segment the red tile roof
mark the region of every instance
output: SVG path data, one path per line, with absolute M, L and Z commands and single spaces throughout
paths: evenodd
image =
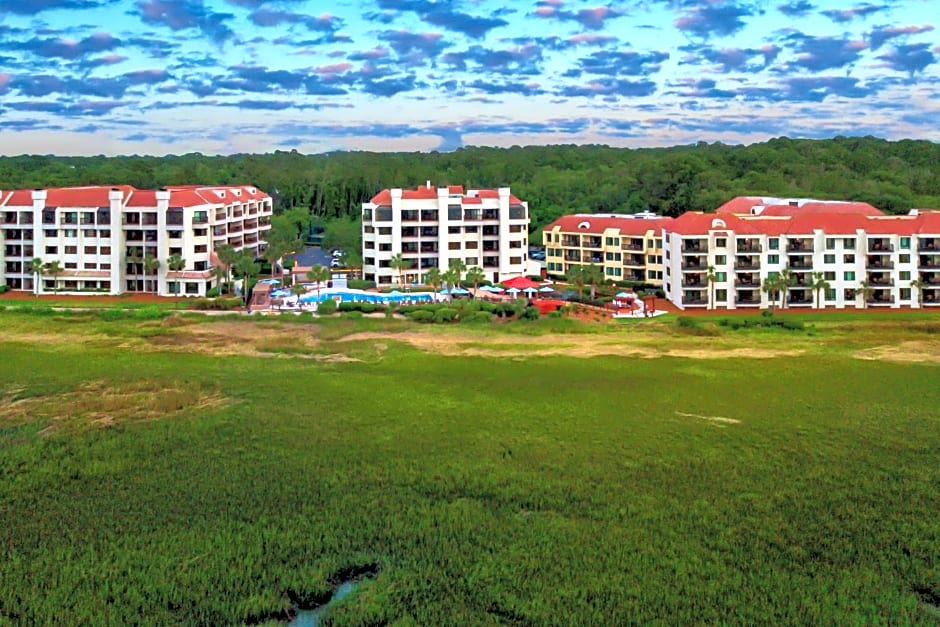
M 464 195 L 464 189 L 462 185 L 448 185 L 448 193 L 452 195 Z
M 470 190 L 464 190 L 462 186 L 448 186 L 448 195 L 455 195 L 459 194 L 463 196 L 463 202 L 467 203 L 467 198 L 490 199 L 499 199 L 498 190 L 494 189 Z M 429 200 L 438 198 L 438 190 L 433 187 L 429 188 L 423 185 L 413 189 L 402 189 L 402 200 Z M 391 205 L 391 189 L 383 189 L 371 198 L 371 205 Z M 513 195 L 509 195 L 509 202 L 513 204 L 519 204 L 523 201 Z M 472 200 L 467 204 L 478 204 L 480 200 Z
M 642 219 L 626 217 L 619 217 L 607 215 L 580 215 L 570 215 L 561 217 L 544 227 L 542 231 L 553 231 L 557 226 L 562 233 L 582 233 L 601 234 L 608 229 L 618 229 L 621 235 L 633 235 L 640 236 L 645 235 L 650 230 L 658 232 L 661 228 L 669 226 L 674 220 L 670 218 Z
M 128 185 L 119 186 L 89 186 L 46 189 L 46 207 L 87 208 L 109 207 L 111 190 L 121 191 L 123 205 L 128 207 L 145 208 L 157 206 L 155 190 L 140 190 Z M 227 203 L 234 199 L 244 199 L 259 200 L 270 198 L 267 194 L 251 186 L 215 186 L 211 187 L 191 185 L 168 188 L 171 194 L 170 205 L 174 207 L 187 207 L 214 204 Z M 33 207 L 33 190 L 15 190 L 8 193 L 0 193 L 0 206 L 15 207 Z M 213 190 L 225 190 L 233 193 L 223 198 L 218 197 Z M 241 195 L 234 195 L 233 190 L 239 190 Z
M 725 213 L 738 214 L 750 214 L 752 207 L 764 204 L 764 199 L 760 197 L 749 197 L 743 196 L 734 198 L 717 208 L 716 213 L 727 214 Z
M 673 220 L 672 224 L 664 227 L 667 231 L 683 235 L 706 235 L 713 230 L 736 230 L 743 220 L 732 214 L 707 214 L 700 212 L 686 212 Z
M 809 199 L 794 199 L 795 205 L 791 205 L 789 200 L 780 198 L 742 196 L 734 198 L 717 208 L 716 213 L 725 214 L 750 215 L 754 207 L 761 207 L 760 216 L 792 216 L 815 213 L 864 215 L 871 216 L 885 215 L 882 211 L 867 203 L 851 201 L 829 201 Z

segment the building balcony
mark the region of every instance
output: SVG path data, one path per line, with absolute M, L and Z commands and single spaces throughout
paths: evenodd
M 735 299 L 735 305 L 741 307 L 759 307 L 761 304 L 761 298 L 756 298 L 752 295 L 748 296 L 747 294 L 754 294 L 751 292 L 744 292 L 745 295 L 741 295 L 741 292 Z
M 919 269 L 924 270 L 940 270 L 940 257 L 921 257 L 918 265 Z
M 621 247 L 621 251 L 644 252 L 645 250 L 645 246 L 642 240 L 622 240 Z
M 787 241 L 786 252 L 797 252 L 814 253 L 814 244 L 812 239 L 796 239 Z
M 681 283 L 681 287 L 685 289 L 706 289 L 707 285 L 706 281 L 698 280 L 683 280 Z
M 918 251 L 940 251 L 940 238 L 918 238 Z
M 688 298 L 682 297 L 682 304 L 685 306 L 703 306 L 707 305 L 707 300 L 702 297 L 692 298 Z
M 703 241 L 696 241 L 694 242 L 683 242 L 681 248 L 681 254 L 702 254 L 708 252 L 708 245 Z
M 891 254 L 894 250 L 894 246 L 886 239 L 869 239 L 867 245 L 868 252 L 872 254 Z
M 866 261 L 866 269 L 871 270 L 881 270 L 879 269 L 889 270 L 894 268 L 894 263 L 889 261 L 885 261 L 879 258 L 868 258 Z
M 797 258 L 795 259 L 791 258 L 788 262 L 788 266 L 791 271 L 800 272 L 804 272 L 812 270 L 813 266 L 811 258 Z
M 752 240 L 738 240 L 736 246 L 736 254 L 759 253 L 763 250 L 759 240 Z
M 755 258 L 744 257 L 735 260 L 734 267 L 735 270 L 759 270 L 761 266 L 760 261 Z
M 737 288 L 760 288 L 761 286 L 760 280 L 757 278 L 741 278 L 734 281 L 734 286 Z
M 707 269 L 707 265 L 703 263 L 692 263 L 684 262 L 679 266 L 683 272 L 702 272 Z
M 883 294 L 879 295 L 877 293 L 865 299 L 866 304 L 869 306 L 889 306 L 894 304 L 895 300 L 893 296 Z
M 890 289 L 895 285 L 895 281 L 892 279 L 874 279 L 870 278 L 868 281 L 869 286 L 873 289 Z

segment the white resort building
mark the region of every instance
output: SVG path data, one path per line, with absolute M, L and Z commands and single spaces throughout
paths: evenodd
M 259 256 L 265 245 L 265 232 L 270 229 L 272 199 L 254 186 L 183 186 L 141 191 L 130 186 L 88 187 L 0 191 L 0 283 L 11 289 L 45 292 L 117 294 L 137 292 L 202 296 L 218 282 L 211 269 L 219 263 L 214 251 L 224 243 Z M 34 258 L 46 264 L 57 261 L 61 271 L 55 276 L 41 274 L 38 286 L 30 265 Z M 168 268 L 168 260 L 177 255 L 185 261 L 181 269 Z
M 427 271 L 434 266 L 446 272 L 452 259 L 460 259 L 467 268 L 481 267 L 487 279 L 496 282 L 525 274 L 528 249 L 529 216 L 527 203 L 512 195 L 509 188 L 464 190 L 463 186 L 432 187 L 430 182 L 415 189 L 385 189 L 362 207 L 363 251 L 363 279 L 375 281 L 379 286 L 399 283 L 399 272 L 391 266 L 391 258 L 399 253 L 409 266 L 403 273 L 402 281 L 406 284 L 421 282 Z
M 782 297 L 788 307 L 848 308 L 940 306 L 940 211 L 912 210 L 906 215 L 886 215 L 867 203 L 768 198 L 740 197 L 726 203 L 714 213 L 687 212 L 663 227 L 664 290 L 668 299 L 681 309 L 690 308 L 725 309 L 771 307 L 771 295 L 761 289 L 766 279 L 788 270 L 793 279 Z M 823 289 L 813 289 L 813 283 L 829 285 Z

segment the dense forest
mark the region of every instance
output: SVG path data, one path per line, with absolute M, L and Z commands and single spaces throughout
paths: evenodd
M 827 140 L 797 140 L 781 138 L 743 147 L 715 143 L 651 149 L 623 149 L 597 145 L 581 146 L 566 145 L 499 148 L 473 147 L 446 153 L 391 153 L 341 152 L 313 155 L 279 151 L 270 154 L 150 156 L 94 157 L 19 156 L 0 158 L 0 189 L 97 184 L 128 184 L 143 188 L 192 183 L 253 183 L 274 196 L 277 210 L 306 207 L 316 222 L 358 218 L 360 204 L 384 187 L 413 187 L 430 179 L 433 184 L 460 184 L 470 187 L 512 186 L 514 194 L 530 203 L 533 231 L 562 214 L 576 212 L 629 212 L 648 210 L 671 216 L 686 210 L 711 210 L 735 195 L 805 196 L 866 201 L 888 212 L 905 212 L 912 207 L 940 207 L 940 143 L 910 140 L 892 142 L 871 137 L 857 138 L 839 137 Z

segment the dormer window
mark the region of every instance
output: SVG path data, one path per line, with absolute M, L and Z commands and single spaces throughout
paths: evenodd
M 590 222 L 586 221 L 583 221 L 578 224 L 578 228 L 581 229 L 589 229 L 590 227 Z

